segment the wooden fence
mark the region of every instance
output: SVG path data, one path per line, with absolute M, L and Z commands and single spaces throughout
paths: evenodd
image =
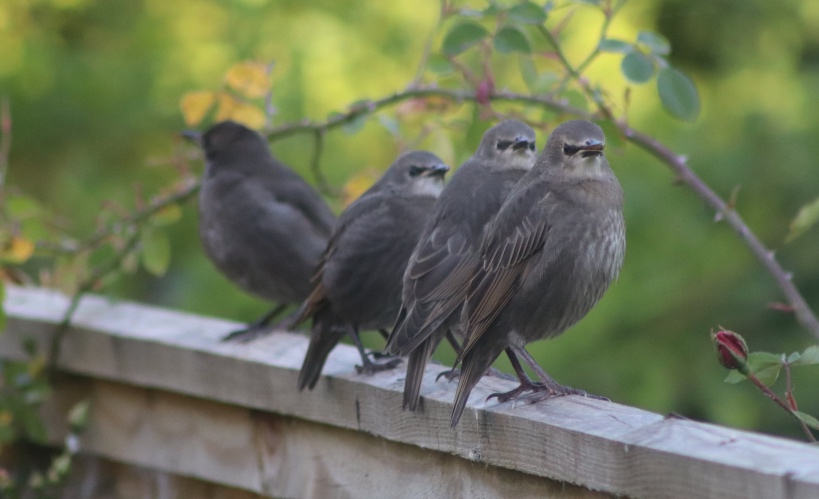
M 331 355 L 315 391 L 299 393 L 295 383 L 308 340 L 300 334 L 281 332 L 247 345 L 219 343 L 218 338 L 239 325 L 231 322 L 90 295 L 82 300 L 62 347 L 56 393 L 44 412 L 50 437 L 56 444 L 65 436 L 65 409 L 83 397 L 92 400 L 91 422 L 81 439 L 81 455 L 71 497 L 357 497 L 590 497 L 620 495 L 644 497 L 819 498 L 819 448 L 803 443 L 660 415 L 622 405 L 572 396 L 526 406 L 483 401 L 490 392 L 514 388 L 515 382 L 489 377 L 478 384 L 457 429 L 448 428 L 455 383 L 434 380 L 442 366 L 429 365 L 423 388 L 423 413 L 402 412 L 403 367 L 368 377 L 354 374 L 358 358 L 354 348 L 341 345 Z M 0 335 L 0 357 L 24 359 L 20 341 L 31 336 L 45 350 L 69 302 L 64 296 L 46 289 L 8 287 L 4 306 L 9 317 L 5 334 Z

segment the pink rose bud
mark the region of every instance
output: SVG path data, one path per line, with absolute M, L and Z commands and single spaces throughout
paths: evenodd
M 490 97 L 494 90 L 494 86 L 493 82 L 489 79 L 480 82 L 477 87 L 476 92 L 476 99 L 479 104 L 483 105 L 487 105 L 490 101 Z
M 724 367 L 732 370 L 736 369 L 745 374 L 748 370 L 746 363 L 748 353 L 748 349 L 745 341 L 739 334 L 726 330 L 722 330 L 711 335 L 716 347 L 720 364 Z

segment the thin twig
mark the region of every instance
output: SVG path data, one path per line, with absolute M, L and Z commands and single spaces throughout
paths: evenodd
M 331 196 L 334 194 L 321 169 L 320 165 L 321 159 L 324 149 L 324 138 L 325 132 L 317 129 L 314 133 L 314 141 L 315 141 L 313 154 L 310 163 L 310 168 L 314 177 L 320 192 L 327 196 Z
M 9 103 L 8 98 L 4 96 L 0 101 L 0 192 L 2 192 L 5 185 L 5 179 L 9 164 L 9 159 L 12 135 L 12 123 Z

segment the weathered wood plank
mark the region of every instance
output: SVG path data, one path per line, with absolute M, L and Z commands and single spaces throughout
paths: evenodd
M 84 452 L 158 471 L 158 485 L 171 476 L 185 476 L 257 493 L 262 497 L 293 498 L 371 497 L 415 498 L 420 497 L 528 497 L 601 498 L 610 496 L 535 476 L 497 467 L 488 467 L 447 454 L 389 441 L 359 432 L 166 392 L 80 377 L 72 376 L 61 380 L 56 389 L 59 398 L 49 414 L 63 414 L 76 400 L 87 399 L 91 402 L 91 425 L 81 438 L 81 448 Z M 52 441 L 59 442 L 64 433 L 64 424 L 57 416 L 48 419 Z M 203 485 L 182 481 L 177 485 L 186 487 L 164 497 L 200 497 L 191 494 Z
M 249 345 L 220 344 L 217 338 L 237 325 L 229 322 L 90 296 L 80 304 L 72 330 L 66 337 L 59 367 L 67 371 L 145 387 L 156 388 L 367 433 L 391 440 L 455 455 L 490 466 L 497 466 L 617 494 L 658 497 L 819 497 L 819 449 L 788 440 L 662 416 L 621 405 L 576 397 L 564 397 L 529 406 L 483 402 L 490 392 L 510 389 L 514 384 L 500 379 L 485 379 L 476 388 L 459 426 L 453 431 L 447 426 L 455 384 L 433 380 L 441 366 L 429 366 L 423 390 L 424 413 L 416 415 L 401 411 L 402 368 L 369 377 L 355 374 L 353 367 L 358 357 L 353 348 L 339 347 L 330 355 L 324 375 L 314 391 L 301 394 L 295 389 L 298 370 L 307 344 L 306 338 L 293 333 L 278 333 Z M 67 304 L 65 297 L 42 289 L 7 289 L 8 334 L 0 336 L 0 353 L 20 357 L 19 338 L 29 334 L 46 343 Z

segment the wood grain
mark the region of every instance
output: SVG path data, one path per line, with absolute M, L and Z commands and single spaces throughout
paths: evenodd
M 367 377 L 355 374 L 356 351 L 342 345 L 331 354 L 321 379 L 313 392 L 300 393 L 295 389 L 298 370 L 308 342 L 299 334 L 280 332 L 248 345 L 220 344 L 218 337 L 239 326 L 235 323 L 88 295 L 82 302 L 64 343 L 60 369 L 95 378 L 196 397 L 223 404 L 296 418 L 308 422 L 380 437 L 376 442 L 390 441 L 458 456 L 487 468 L 498 467 L 615 494 L 649 497 L 819 498 L 819 449 L 799 442 L 662 416 L 622 405 L 572 396 L 521 406 L 483 402 L 490 392 L 511 389 L 515 383 L 496 378 L 486 378 L 476 387 L 459 426 L 453 430 L 447 426 L 455 384 L 434 379 L 442 366 L 430 365 L 422 388 L 424 413 L 416 414 L 401 411 L 404 367 Z M 20 339 L 31 335 L 42 345 L 48 341 L 68 302 L 63 296 L 48 290 L 7 288 L 8 333 L 0 336 L 0 355 L 21 358 Z

